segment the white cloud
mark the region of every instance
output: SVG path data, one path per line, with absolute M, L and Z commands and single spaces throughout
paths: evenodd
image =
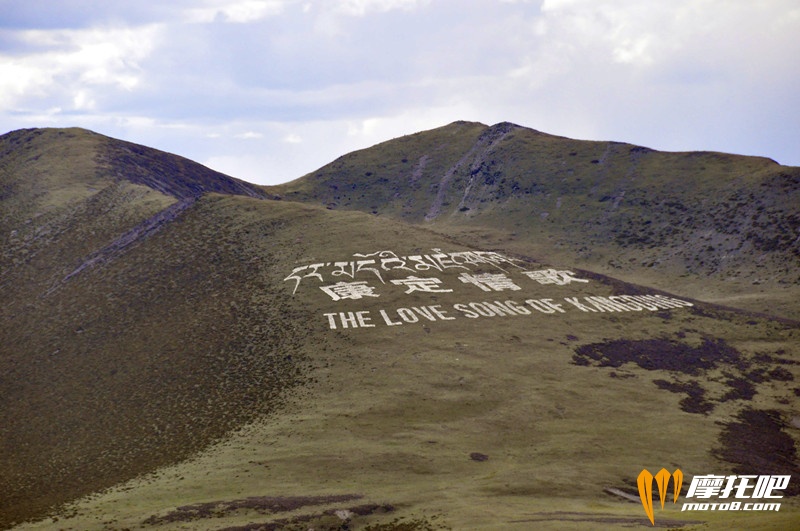
M 334 9 L 338 12 L 354 16 L 363 16 L 370 12 L 385 12 L 398 9 L 405 10 L 410 10 L 422 5 L 429 3 L 429 0 L 341 0 L 332 3 L 335 7 Z
M 94 28 L 82 30 L 26 30 L 18 32 L 15 36 L 18 42 L 33 50 L 21 56 L 0 52 L 0 110 L 11 110 L 21 106 L 25 107 L 32 101 L 46 99 L 54 101 L 71 102 L 67 107 L 81 110 L 94 107 L 100 92 L 109 88 L 129 92 L 139 84 L 143 73 L 138 63 L 148 56 L 156 46 L 162 28 L 158 24 L 134 28 Z
M 73 107 L 78 110 L 85 111 L 93 109 L 96 107 L 96 102 L 90 97 L 86 91 L 81 90 L 76 93 L 73 99 Z
M 11 108 L 24 96 L 37 97 L 45 95 L 42 86 L 49 82 L 50 75 L 47 71 L 32 64 L 15 59 L 0 56 L 0 110 Z
M 220 20 L 232 23 L 250 23 L 271 16 L 280 14 L 288 2 L 284 0 L 205 0 L 200 7 L 187 8 L 183 13 L 184 21 L 191 23 L 208 23 Z
M 243 133 L 237 134 L 236 133 L 235 138 L 240 139 L 258 139 L 263 138 L 263 134 L 258 132 L 252 131 L 248 131 Z

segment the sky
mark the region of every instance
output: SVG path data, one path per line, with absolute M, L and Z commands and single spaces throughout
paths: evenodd
M 795 0 L 175 0 L 0 0 L 0 134 L 22 128 L 75 126 L 175 153 L 241 179 L 261 184 L 276 184 L 298 178 L 349 152 L 401 136 L 463 120 L 493 124 L 506 121 L 548 133 L 579 139 L 621 141 L 667 151 L 716 151 L 769 157 L 784 165 L 800 166 L 800 4 Z

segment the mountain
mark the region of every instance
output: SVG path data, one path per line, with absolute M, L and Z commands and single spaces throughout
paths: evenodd
M 769 159 L 708 152 L 669 153 L 617 142 L 590 142 L 558 137 L 508 123 L 487 126 L 479 123 L 457 122 L 444 127 L 399 138 L 342 157 L 307 176 L 272 190 L 288 199 L 314 203 L 334 209 L 358 210 L 430 227 L 489 247 L 500 246 L 525 254 L 544 257 L 677 292 L 687 296 L 798 319 L 799 267 L 800 261 L 800 168 L 782 166 Z
M 686 476 L 679 505 L 655 506 L 655 524 L 675 528 L 792 527 L 800 510 L 799 426 L 800 328 L 797 303 L 779 290 L 795 293 L 796 241 L 782 237 L 797 219 L 797 171 L 766 160 L 718 154 L 667 154 L 615 143 L 590 143 L 555 137 L 509 124 L 493 126 L 460 122 L 349 154 L 316 172 L 280 187 L 257 187 L 171 154 L 78 129 L 30 129 L 0 136 L 0 522 L 0 526 L 22 529 L 531 529 L 623 528 L 650 524 L 636 487 L 641 470 L 682 469 Z M 791 475 L 778 512 L 680 512 L 693 476 L 708 475 Z M 691 247 L 709 264 L 720 246 L 742 243 L 739 252 L 713 270 L 690 260 Z M 731 233 L 711 233 L 724 222 L 728 206 L 743 215 L 729 220 Z M 728 307 L 703 299 L 714 288 Z M 725 280 L 732 267 L 740 268 L 739 281 Z M 759 289 L 754 299 L 744 299 L 746 286 Z M 744 196 L 735 207 L 728 197 L 736 191 Z M 709 233 L 705 247 L 693 240 Z

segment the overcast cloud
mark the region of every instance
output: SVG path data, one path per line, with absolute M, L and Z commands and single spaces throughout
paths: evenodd
M 81 127 L 179 154 L 229 174 L 257 183 L 277 183 L 297 178 L 350 151 L 457 120 L 479 121 L 487 124 L 508 121 L 546 132 L 580 139 L 624 141 L 666 151 L 712 150 L 770 157 L 783 164 L 800 166 L 800 5 L 796 0 L 482 0 L 202 0 L 198 1 L 0 0 L 0 133 L 24 127 Z

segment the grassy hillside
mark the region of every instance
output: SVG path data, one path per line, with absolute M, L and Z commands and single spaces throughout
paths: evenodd
M 642 468 L 679 467 L 687 474 L 792 474 L 780 513 L 692 513 L 656 508 L 656 523 L 662 527 L 745 528 L 784 529 L 797 519 L 800 366 L 798 323 L 724 308 L 577 268 L 570 262 L 528 258 L 510 248 L 495 253 L 473 241 L 381 215 L 291 201 L 266 199 L 235 181 L 223 193 L 208 193 L 228 181 L 167 154 L 133 146 L 124 165 L 107 155 L 131 147 L 83 131 L 52 131 L 36 134 L 30 155 L 8 147 L 0 161 L 4 174 L 0 349 L 0 527 L 30 519 L 18 529 L 576 529 L 651 526 L 636 498 L 636 477 Z M 460 124 L 479 138 L 483 126 Z M 205 193 L 183 194 L 197 184 Z
M 404 137 L 344 156 L 319 170 L 273 190 L 288 199 L 310 202 L 336 209 L 353 209 L 416 223 L 492 247 L 512 248 L 521 253 L 561 260 L 615 276 L 675 290 L 685 295 L 798 319 L 800 249 L 800 168 L 781 166 L 768 159 L 707 152 L 667 153 L 616 142 L 588 142 L 554 136 L 504 122 L 491 127 L 475 123 L 457 122 L 441 128 Z
M 290 351 L 289 327 L 263 328 L 262 318 L 284 319 L 281 301 L 271 303 L 254 324 L 250 308 L 236 308 L 263 278 L 242 282 L 261 269 L 263 257 L 248 257 L 246 242 L 230 250 L 224 226 L 214 231 L 203 218 L 204 208 L 194 203 L 204 188 L 263 195 L 249 185 L 214 172 L 193 162 L 138 146 L 136 163 L 123 164 L 115 155 L 131 146 L 82 130 L 32 130 L 2 136 L 2 249 L 1 266 L 2 312 L 0 443 L 3 464 L 0 522 L 23 516 L 190 454 L 250 416 L 249 403 L 268 401 L 296 379 L 296 367 L 280 358 L 252 361 L 245 372 L 229 370 L 231 356 L 250 357 L 278 349 Z M 162 251 L 143 255 L 140 245 L 144 240 Z M 169 236 L 162 231 L 166 225 L 185 231 Z M 260 387 L 265 376 L 276 381 L 269 389 Z

